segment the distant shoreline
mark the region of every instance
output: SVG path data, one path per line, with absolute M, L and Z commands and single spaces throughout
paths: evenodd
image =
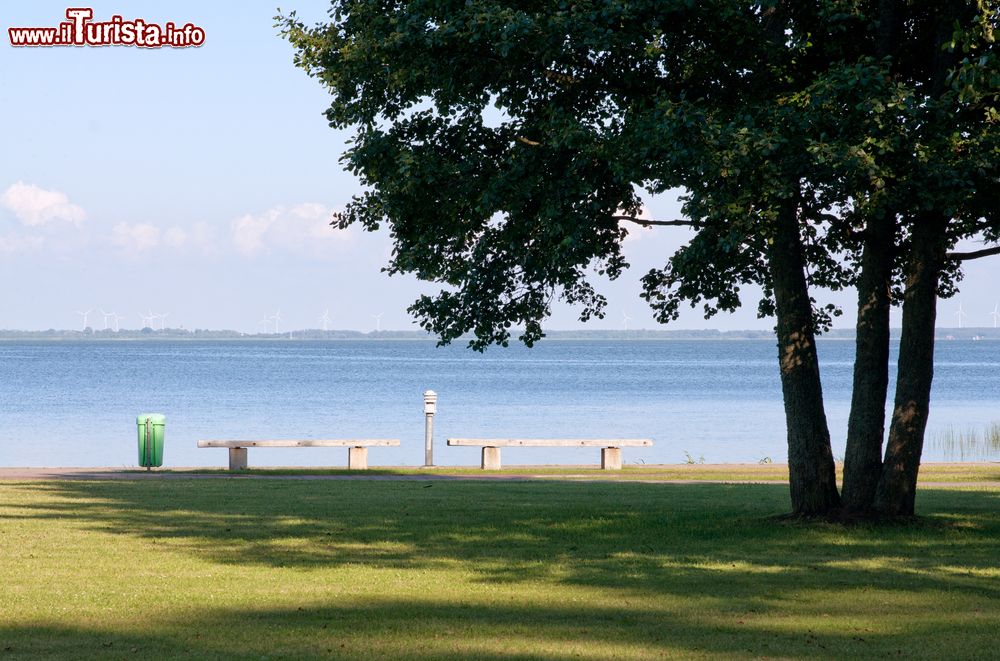
M 244 333 L 229 330 L 177 329 L 147 330 L 54 330 L 36 331 L 0 330 L 0 342 L 24 341 L 79 342 L 106 341 L 272 341 L 277 342 L 300 341 L 437 341 L 436 337 L 422 331 L 359 331 L 303 329 L 279 334 Z M 547 331 L 544 339 L 551 341 L 688 341 L 694 340 L 717 341 L 775 340 L 773 331 L 761 330 L 662 330 L 559 330 Z M 956 340 L 1000 340 L 1000 328 L 938 328 L 935 339 L 941 341 Z M 818 337 L 822 340 L 851 341 L 855 339 L 854 329 L 834 329 Z M 453 344 L 460 345 L 469 340 L 470 336 L 454 340 Z M 894 327 L 891 334 L 897 340 L 901 330 Z M 515 343 L 517 335 L 516 330 L 511 340 Z

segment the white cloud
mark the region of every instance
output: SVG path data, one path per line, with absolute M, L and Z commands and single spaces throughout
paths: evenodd
M 330 224 L 332 210 L 324 205 L 316 203 L 303 203 L 290 208 L 281 206 L 269 209 L 259 214 L 247 214 L 234 219 L 230 223 L 231 238 L 236 249 L 244 255 L 251 256 L 276 249 L 319 256 L 327 255 L 334 245 L 348 241 L 351 237 L 351 232 L 332 228 Z
M 212 231 L 205 223 L 198 223 L 189 229 L 176 226 L 161 228 L 148 223 L 131 224 L 122 222 L 112 228 L 110 240 L 113 245 L 129 253 L 146 251 L 161 246 L 176 250 L 196 248 L 205 253 L 212 253 Z
M 7 188 L 0 198 L 0 204 L 12 212 L 21 223 L 27 226 L 43 226 L 53 222 L 65 222 L 78 227 L 86 220 L 86 214 L 80 206 L 70 203 L 68 196 L 64 193 L 53 190 L 47 190 L 34 185 L 18 181 Z
M 232 238 L 237 250 L 247 255 L 257 254 L 264 246 L 264 236 L 277 220 L 279 211 L 274 208 L 264 213 L 256 216 L 249 214 L 234 219 L 231 223 Z
M 161 237 L 161 230 L 153 225 L 141 223 L 137 224 L 129 224 L 122 222 L 113 227 L 110 242 L 128 252 L 134 251 L 139 252 L 151 249 L 159 245 Z
M 333 229 L 329 224 L 332 210 L 322 204 L 307 203 L 289 207 L 275 207 L 258 214 L 247 214 L 231 220 L 229 241 L 219 241 L 217 228 L 201 221 L 189 226 L 159 226 L 149 223 L 134 223 L 120 222 L 111 229 L 110 244 L 127 253 L 141 253 L 158 247 L 184 252 L 199 252 L 205 255 L 217 254 L 219 250 L 228 248 L 247 256 L 277 252 L 323 257 L 331 254 L 334 246 L 343 245 L 351 238 L 351 232 Z

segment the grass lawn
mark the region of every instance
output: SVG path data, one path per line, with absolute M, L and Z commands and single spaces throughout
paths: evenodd
M 593 659 L 724 658 L 996 658 L 1000 617 L 1000 490 L 923 490 L 918 498 L 920 522 L 881 528 L 774 520 L 788 505 L 784 485 L 682 485 L 617 482 L 322 481 L 178 478 L 166 480 L 0 482 L 0 658 L 233 658 Z
M 767 464 L 716 464 L 624 466 L 621 471 L 605 471 L 593 466 L 505 466 L 502 471 L 484 471 L 477 467 L 436 467 L 429 472 L 423 468 L 372 468 L 367 475 L 405 475 L 486 476 L 496 475 L 542 477 L 575 480 L 674 480 L 786 482 L 788 477 L 787 464 Z M 920 482 L 1000 482 L 1000 463 L 926 463 L 921 465 L 919 476 Z M 242 471 L 247 474 L 272 475 L 345 475 L 358 476 L 359 472 L 341 468 L 252 468 Z M 227 473 L 226 468 L 185 470 L 183 472 L 212 474 Z M 837 464 L 838 480 L 844 466 Z

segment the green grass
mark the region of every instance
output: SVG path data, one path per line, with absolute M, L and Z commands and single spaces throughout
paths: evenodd
M 592 465 L 576 466 L 558 466 L 554 465 L 536 466 L 506 466 L 500 471 L 484 471 L 478 467 L 442 466 L 427 469 L 420 467 L 371 468 L 363 474 L 369 476 L 419 476 L 500 477 L 550 478 L 562 480 L 604 480 L 608 481 L 649 480 L 740 481 L 772 481 L 777 482 L 787 480 L 787 465 L 740 464 L 710 465 L 706 464 L 686 465 L 625 466 L 621 471 L 606 471 Z M 239 472 L 243 474 L 264 476 L 305 475 L 363 476 L 358 472 L 344 468 L 282 467 L 252 467 Z M 229 474 L 225 468 L 184 470 L 180 471 L 201 474 Z M 995 472 L 1000 480 L 1000 466 Z
M 485 472 L 475 467 L 437 467 L 432 469 L 416 468 L 374 468 L 363 474 L 371 476 L 481 476 L 538 477 L 565 480 L 650 481 L 734 481 L 787 482 L 788 472 L 787 464 L 767 464 L 715 464 L 626 466 L 620 471 L 604 471 L 592 466 L 507 466 L 501 471 Z M 1000 463 L 929 463 L 921 466 L 919 477 L 921 482 L 1000 482 Z M 240 473 L 251 475 L 274 476 L 330 475 L 360 477 L 360 473 L 342 468 L 251 468 Z M 199 474 L 229 474 L 222 468 L 179 471 Z M 843 466 L 838 464 L 838 477 Z
M 911 524 L 877 527 L 788 522 L 774 518 L 788 507 L 784 485 L 691 485 L 569 482 L 369 481 L 155 479 L 0 483 L 0 658 L 232 658 L 592 659 L 727 658 L 995 658 L 1000 601 L 1000 490 L 922 490 L 917 499 L 923 518 Z

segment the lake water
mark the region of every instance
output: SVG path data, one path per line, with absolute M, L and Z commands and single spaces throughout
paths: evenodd
M 282 341 L 0 342 L 0 466 L 136 466 L 136 414 L 155 411 L 167 415 L 165 466 L 225 466 L 226 450 L 195 448 L 200 438 L 399 438 L 402 447 L 371 449 L 369 460 L 372 465 L 421 465 L 423 461 L 422 391 L 433 388 L 440 395 L 435 427 L 435 463 L 446 465 L 478 465 L 479 449 L 445 447 L 446 437 L 639 437 L 655 439 L 654 447 L 624 449 L 625 463 L 684 463 L 687 455 L 711 463 L 786 459 L 784 422 L 774 342 L 768 341 L 544 341 L 534 348 L 490 349 L 484 356 L 460 347 L 439 348 L 425 341 Z M 1000 341 L 940 341 L 925 461 L 952 460 L 933 440 L 945 434 L 985 428 L 1000 419 Z M 821 368 L 835 455 L 842 457 L 850 394 L 854 342 L 829 340 L 820 342 Z M 346 449 L 251 449 L 250 465 L 346 465 Z M 596 463 L 597 449 L 507 449 L 503 453 L 504 464 Z

